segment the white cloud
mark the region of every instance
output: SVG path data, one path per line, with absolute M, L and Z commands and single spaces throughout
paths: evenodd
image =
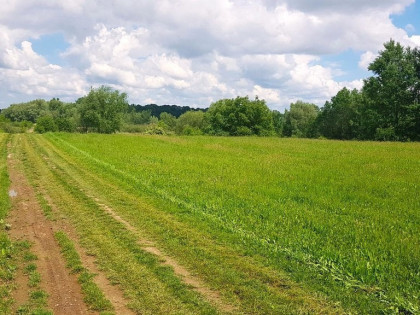
M 414 25 L 410 24 L 408 24 L 405 26 L 405 30 L 409 33 L 412 33 L 416 31 L 416 27 L 415 29 Z
M 177 56 L 168 56 L 165 54 L 158 56 L 152 56 L 151 60 L 156 66 L 159 71 L 168 76 L 173 78 L 182 79 L 190 79 L 193 74 L 191 70 L 191 61 L 186 59 L 182 59 Z
M 278 103 L 281 101 L 280 96 L 278 90 L 264 88 L 258 85 L 256 85 L 255 84 L 252 95 L 257 96 L 261 99 L 263 99 L 267 102 L 272 104 L 273 103 Z
M 366 68 L 384 42 L 392 38 L 406 45 L 420 45 L 420 35 L 409 36 L 406 31 L 393 25 L 390 15 L 402 12 L 414 0 L 329 0 L 325 1 L 283 0 L 220 0 L 208 1 L 182 0 L 177 1 L 119 0 L 88 1 L 82 0 L 9 0 L 0 12 L 0 79 L 6 92 L 23 95 L 38 95 L 48 97 L 66 95 L 75 99 L 91 86 L 107 84 L 129 93 L 132 102 L 142 103 L 151 100 L 156 102 L 206 106 L 218 98 L 247 94 L 251 97 L 257 94 L 273 107 L 281 108 L 300 98 L 321 104 L 345 85 L 356 88 L 362 81 L 338 82 L 335 77 L 341 70 L 320 65 L 324 54 L 336 54 L 350 49 L 363 52 L 358 66 Z M 71 46 L 61 55 L 65 61 L 62 67 L 49 65 L 46 59 L 33 51 L 29 41 L 42 35 L 61 32 Z
M 74 100 L 75 95 L 84 95 L 86 83 L 82 77 L 74 69 L 65 69 L 57 65 L 49 64 L 44 58 L 33 51 L 31 43 L 27 41 L 23 41 L 19 48 L 12 46 L 6 48 L 1 52 L 0 59 L 0 79 L 2 92 L 9 95 L 16 95 L 21 94 L 37 98 L 41 97 L 46 98 L 59 97 L 66 98 L 70 97 Z M 0 104 L 3 105 L 4 100 Z
M 364 69 L 368 69 L 368 67 L 375 59 L 378 55 L 377 53 L 374 53 L 370 51 L 366 51 L 368 52 L 363 53 L 358 64 L 360 68 Z

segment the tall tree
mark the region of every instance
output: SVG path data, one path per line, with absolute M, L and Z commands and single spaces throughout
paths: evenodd
M 363 90 L 367 98 L 367 111 L 372 111 L 377 114 L 372 116 L 375 119 L 368 122 L 372 125 L 370 132 L 376 131 L 374 135 L 370 134 L 364 135 L 368 138 L 375 137 L 379 139 L 383 138 L 386 140 L 404 140 L 408 138 L 419 139 L 418 125 L 419 113 L 420 67 L 420 55 L 418 49 L 406 48 L 392 40 L 384 44 L 384 50 L 380 52 L 378 57 L 370 64 L 369 68 L 375 75 L 365 80 Z
M 81 124 L 85 131 L 92 130 L 101 133 L 111 133 L 120 130 L 123 113 L 128 109 L 127 95 L 109 87 L 101 86 L 99 89 L 91 89 L 88 95 L 78 100 Z
M 360 114 L 360 108 L 362 104 L 362 95 L 355 89 L 351 91 L 346 88 L 342 88 L 331 100 L 326 102 L 319 115 L 317 118 L 318 131 L 325 137 L 335 139 L 353 139 L 358 137 Z
M 284 124 L 284 115 L 278 111 L 277 110 L 273 110 L 272 114 L 273 118 L 273 125 L 275 132 L 276 135 L 281 136 L 282 136 L 283 132 Z
M 290 136 L 297 137 L 317 137 L 316 119 L 319 113 L 319 109 L 316 105 L 299 101 L 295 102 L 290 105 L 290 111 L 286 110 L 284 116 L 284 120 L 283 135 L 290 137 Z

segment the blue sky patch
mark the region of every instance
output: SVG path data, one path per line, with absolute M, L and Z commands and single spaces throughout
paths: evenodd
M 342 81 L 350 81 L 357 80 L 362 78 L 366 78 L 372 75 L 370 72 L 359 67 L 358 63 L 359 63 L 362 52 L 358 52 L 353 50 L 348 50 L 338 54 L 334 54 L 322 56 L 319 64 L 325 67 L 333 68 L 333 76 L 335 80 Z
M 70 45 L 66 41 L 61 33 L 55 33 L 51 34 L 42 35 L 40 38 L 31 40 L 32 44 L 32 49 L 37 53 L 47 59 L 49 63 L 58 65 L 62 66 L 66 64 L 60 56 L 60 54 L 66 50 Z
M 416 0 L 416 2 L 407 7 L 402 14 L 394 15 L 391 16 L 394 25 L 407 31 L 408 35 L 418 34 L 420 31 L 420 2 Z

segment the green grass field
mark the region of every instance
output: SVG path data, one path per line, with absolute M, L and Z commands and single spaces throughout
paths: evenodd
M 179 137 L 120 135 L 104 135 L 48 134 L 46 135 L 16 135 L 12 140 L 34 186 L 75 226 L 81 245 L 89 250 L 107 276 L 120 286 L 130 301 L 130 307 L 137 313 L 258 313 L 262 314 L 323 313 L 419 313 L 420 271 L 420 143 L 384 143 L 265 138 Z M 225 308 L 210 301 L 187 285 L 168 267 L 159 263 L 159 259 L 141 248 L 138 238 L 150 240 L 161 250 L 185 267 L 209 288 L 220 293 L 221 304 L 232 306 Z M 129 229 L 103 210 L 104 203 L 133 228 Z

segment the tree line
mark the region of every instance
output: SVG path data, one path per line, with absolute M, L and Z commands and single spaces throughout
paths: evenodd
M 31 127 L 32 123 L 36 123 L 34 130 L 41 133 L 51 131 L 112 133 L 117 131 L 126 132 L 138 132 L 152 134 L 172 134 L 197 135 L 202 134 L 232 136 L 244 136 L 248 135 L 294 137 L 342 139 L 401 141 L 420 141 L 420 48 L 404 47 L 392 40 L 384 44 L 384 50 L 380 51 L 378 57 L 368 66 L 373 75 L 365 80 L 361 90 L 343 88 L 320 108 L 314 104 L 298 101 L 291 104 L 289 109 L 282 113 L 268 108 L 264 100 L 257 98 L 241 97 L 220 100 L 211 104 L 208 109 L 196 109 L 172 105 L 159 106 L 154 104 L 144 106 L 128 104 L 126 94 L 104 86 L 93 90 L 73 103 L 65 103 L 55 98 L 49 101 L 37 100 L 26 103 L 12 105 L 0 113 L 0 129 L 10 132 L 18 132 Z

